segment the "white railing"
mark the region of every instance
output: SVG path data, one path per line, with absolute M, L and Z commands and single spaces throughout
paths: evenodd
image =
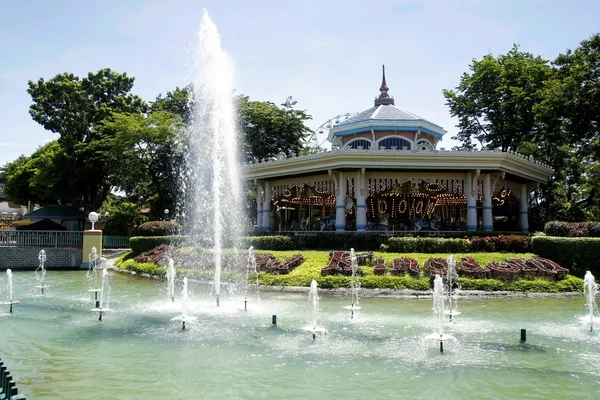
M 0 247 L 35 247 L 58 248 L 75 248 L 82 247 L 82 241 L 83 233 L 79 231 L 0 231 Z
M 129 239 L 131 238 L 128 236 L 114 236 L 108 235 L 103 237 L 103 249 L 126 249 L 130 248 Z

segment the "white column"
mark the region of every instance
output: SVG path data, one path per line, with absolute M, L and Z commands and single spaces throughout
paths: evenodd
M 482 214 L 483 230 L 486 231 L 492 231 L 493 229 L 492 201 L 492 195 L 491 178 L 489 173 L 484 175 L 483 184 L 483 216 Z
M 262 231 L 271 231 L 271 183 L 267 180 L 264 185 L 263 203 L 262 216 Z
M 344 172 L 340 171 L 338 178 L 338 187 L 336 187 L 336 210 L 335 225 L 336 231 L 341 232 L 345 231 L 346 222 L 345 213 L 345 200 L 347 188 L 347 179 Z
M 357 202 L 356 211 L 356 230 L 360 232 L 365 232 L 367 228 L 366 205 L 365 170 L 363 169 L 357 172 L 355 180 L 355 194 Z
M 477 187 L 475 187 L 475 196 L 473 193 L 473 186 L 472 173 L 468 171 L 465 175 L 465 183 L 464 187 L 467 204 L 467 231 L 473 231 L 477 230 L 477 221 L 476 198 L 476 193 Z
M 256 229 L 260 231 L 263 227 L 262 226 L 262 219 L 263 197 L 263 186 L 261 182 L 255 182 L 255 186 L 252 186 L 255 194 L 257 212 L 256 221 Z
M 525 183 L 521 184 L 520 205 L 519 214 L 520 212 L 520 228 L 522 232 L 529 232 L 528 215 L 528 208 L 529 192 Z

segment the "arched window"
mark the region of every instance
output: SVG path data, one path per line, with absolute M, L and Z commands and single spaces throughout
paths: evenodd
M 388 138 L 381 140 L 378 144 L 378 148 L 381 149 L 390 149 L 394 148 L 399 149 L 405 149 L 410 150 L 411 148 L 411 143 L 408 141 L 402 138 L 396 137 L 390 137 L 392 138 Z
M 368 140 L 362 139 L 358 139 L 351 142 L 346 145 L 347 148 L 358 149 L 358 148 L 369 149 L 371 146 L 371 142 Z

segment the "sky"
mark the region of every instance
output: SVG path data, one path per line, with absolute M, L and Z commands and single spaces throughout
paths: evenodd
M 448 131 L 439 147 L 451 148 L 456 142 L 449 138 L 456 134 L 456 121 L 450 115 L 441 90 L 455 88 L 473 60 L 488 54 L 505 54 L 516 42 L 522 49 L 550 60 L 599 31 L 600 2 L 579 0 L 379 0 L 304 0 L 300 1 L 176 0 L 114 0 L 92 1 L 68 0 L 1 0 L 0 12 L 0 166 L 23 154 L 29 155 L 39 146 L 58 137 L 33 121 L 29 114 L 31 99 L 26 90 L 28 80 L 49 79 L 60 73 L 70 72 L 80 76 L 107 67 L 136 78 L 133 92 L 148 101 L 188 82 L 187 62 L 204 8 L 219 28 L 223 47 L 234 61 L 236 91 L 255 100 L 283 103 L 289 95 L 314 118 L 306 124 L 315 130 L 337 115 L 359 112 L 371 107 L 381 82 L 381 65 L 385 63 L 387 83 L 398 107 L 407 110 L 443 127 Z

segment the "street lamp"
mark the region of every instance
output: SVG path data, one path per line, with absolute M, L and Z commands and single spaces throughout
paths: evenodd
M 164 212 L 164 216 L 165 214 L 164 220 L 168 220 L 169 209 L 165 209 Z
M 90 212 L 88 216 L 88 218 L 91 223 L 91 230 L 94 230 L 95 226 L 95 223 L 98 221 L 99 217 L 98 213 L 94 212 Z

